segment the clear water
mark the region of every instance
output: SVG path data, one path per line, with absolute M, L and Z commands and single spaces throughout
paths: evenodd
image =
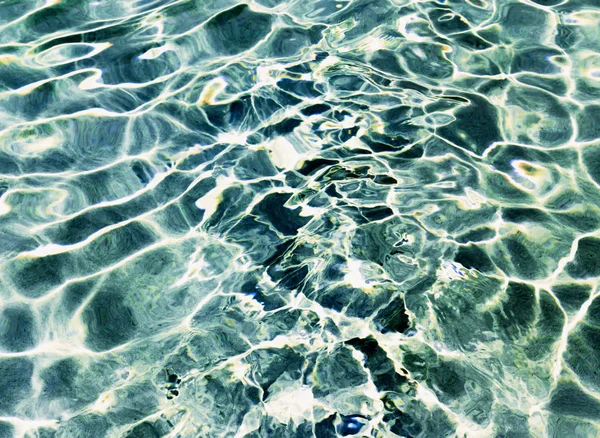
M 172 1 L 2 0 L 0 12 L 0 437 L 456 437 L 600 437 L 600 184 L 600 7 L 595 0 L 464 0 L 428 1 L 380 0 L 198 0 Z

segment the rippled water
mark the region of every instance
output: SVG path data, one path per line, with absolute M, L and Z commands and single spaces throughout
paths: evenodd
M 338 437 L 600 437 L 600 140 L 600 8 L 596 0 L 451 0 L 441 1 L 367 0 L 196 0 L 170 1 L 2 0 L 0 10 L 0 437 Z

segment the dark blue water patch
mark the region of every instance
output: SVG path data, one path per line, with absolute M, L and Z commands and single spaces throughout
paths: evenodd
M 508 42 L 516 40 L 520 40 L 524 45 L 529 44 L 534 44 L 542 40 L 543 34 L 540 30 L 546 26 L 550 15 L 542 9 L 530 5 L 522 4 L 512 4 L 502 9 L 499 24 L 503 31 L 503 39 Z
M 411 43 L 401 50 L 401 54 L 405 64 L 409 70 L 423 78 L 428 78 L 434 80 L 446 79 L 452 76 L 454 69 L 453 64 L 444 57 L 442 50 L 442 46 L 428 43 Z M 416 53 L 423 53 L 426 58 L 419 57 Z M 427 58 L 427 62 L 423 61 Z
M 262 149 L 257 151 L 249 151 L 246 156 L 239 159 L 234 168 L 234 172 L 237 177 L 242 180 L 248 180 L 273 176 L 277 174 L 278 172 L 276 168 L 272 163 L 269 154 L 266 150 Z
M 507 222 L 519 223 L 523 223 L 530 222 L 542 224 L 547 224 L 552 221 L 551 216 L 543 210 L 534 208 L 506 208 L 502 210 L 502 219 Z
M 365 364 L 366 368 L 370 371 L 373 382 L 380 392 L 390 392 L 405 393 L 411 386 L 407 377 L 397 373 L 394 366 L 394 362 L 388 357 L 386 352 L 382 349 L 373 337 L 363 338 L 354 338 L 344 342 L 362 352 L 366 356 Z
M 401 15 L 400 9 L 395 7 L 389 2 L 372 2 L 368 0 L 358 0 L 356 1 L 350 1 L 343 5 L 339 14 L 329 15 L 338 23 L 360 16 L 361 20 L 354 26 L 345 33 L 345 40 L 354 42 L 355 38 L 359 38 L 364 35 L 370 32 L 373 28 L 377 27 L 380 23 L 388 21 L 393 22 Z M 333 9 L 335 6 L 326 1 L 321 1 L 321 5 Z
M 155 108 L 157 113 L 140 114 L 130 120 L 129 144 L 126 149 L 128 154 L 132 156 L 141 154 L 150 150 L 157 144 L 170 145 L 171 140 L 174 146 L 178 151 L 180 146 L 187 149 L 195 144 L 210 144 L 214 142 L 214 138 L 201 132 L 182 132 L 176 129 L 170 124 L 165 116 L 169 108 L 159 104 Z M 111 98 L 107 95 L 107 99 Z
M 396 411 L 392 414 L 388 414 L 384 417 L 384 421 L 391 425 L 390 431 L 401 436 L 408 438 L 415 438 L 420 435 L 423 430 L 423 428 L 421 424 L 408 414 L 400 411 Z
M 291 133 L 294 129 L 302 124 L 302 120 L 295 117 L 285 119 L 280 122 L 266 127 L 259 130 L 258 134 L 262 135 L 266 138 L 272 138 L 285 135 Z
M 232 185 L 224 190 L 221 194 L 221 200 L 216 210 L 206 222 L 204 226 L 208 229 L 214 229 L 219 232 L 224 232 L 232 228 L 240 217 L 241 214 L 250 203 L 255 195 L 251 188 L 239 185 Z
M 118 208 L 109 207 L 102 209 L 98 209 L 85 213 L 63 223 L 58 226 L 48 230 L 47 234 L 53 242 L 64 245 L 70 245 L 81 241 L 87 238 L 94 233 L 108 226 L 122 221 L 127 219 Z
M 509 80 L 503 79 L 491 79 L 482 82 L 476 89 L 480 92 L 485 94 L 492 93 L 497 92 L 495 93 L 500 93 L 504 92 L 509 88 L 510 84 Z
M 334 287 L 315 290 L 315 293 L 307 295 L 311 298 L 327 309 L 331 309 L 340 312 L 344 311 L 346 307 L 353 303 L 358 302 L 357 306 L 359 311 L 354 310 L 349 312 L 351 316 L 357 316 L 363 311 L 361 317 L 373 310 L 373 307 L 377 307 L 377 304 L 381 305 L 381 303 L 369 303 L 369 297 L 364 297 L 365 293 L 360 289 L 342 285 Z
M 589 233 L 594 231 L 600 227 L 600 218 L 594 215 L 591 211 L 586 209 L 587 210 L 560 213 L 556 213 L 554 216 L 558 222 L 581 233 Z
M 322 33 L 325 27 L 316 25 L 308 28 L 298 27 L 286 27 L 277 29 L 269 39 L 266 45 L 267 56 L 282 57 L 288 57 L 297 55 L 305 48 L 317 43 L 322 37 Z
M 557 46 L 563 49 L 570 49 L 578 43 L 582 38 L 580 31 L 577 27 L 569 25 L 562 24 L 558 24 L 556 30 L 555 38 L 555 42 Z
M 228 380 L 232 375 L 224 373 L 211 373 L 201 382 L 205 385 L 206 391 L 210 397 L 214 397 L 218 403 L 211 406 L 215 413 L 223 418 L 227 418 L 227 424 L 231 433 L 233 433 L 238 430 L 245 415 L 253 406 L 260 403 L 259 389 L 254 386 L 247 386 L 238 381 L 232 384 Z
M 214 126 L 218 126 L 225 131 L 230 130 L 244 131 L 245 130 L 254 130 L 260 125 L 260 120 L 254 107 L 252 98 L 249 96 L 245 96 L 229 104 L 215 105 L 208 106 L 203 109 L 208 121 Z
M 310 193 L 309 199 L 307 203 L 308 206 L 318 208 L 331 208 L 332 204 L 331 200 L 328 194 L 324 191 L 315 191 L 314 193 Z
M 41 393 L 42 397 L 52 399 L 61 398 L 78 399 L 76 380 L 79 371 L 81 367 L 78 361 L 72 358 L 68 358 L 59 360 L 41 372 L 41 378 L 43 382 L 43 387 Z
M 124 293 L 114 290 L 107 290 L 98 291 L 83 311 L 82 319 L 87 329 L 87 334 L 85 342 L 86 346 L 93 351 L 105 351 L 119 346 L 133 339 L 137 330 L 137 323 L 132 309 L 124 301 L 125 297 Z
M 330 83 L 334 90 L 336 89 L 342 91 L 370 91 L 368 89 L 370 85 L 363 77 L 357 75 L 345 74 L 338 74 L 330 77 Z
M 37 298 L 45 294 L 50 290 L 62 284 L 69 274 L 73 265 L 73 259 L 69 253 L 62 253 L 39 258 L 24 259 L 16 260 L 12 263 L 10 275 L 13 282 L 17 287 L 18 292 L 27 297 L 32 298 Z
M 308 176 L 316 173 L 320 170 L 329 166 L 339 163 L 339 160 L 333 160 L 329 159 L 317 158 L 317 159 L 305 161 L 302 165 L 298 170 L 299 173 L 305 176 Z
M 234 128 L 239 130 L 242 128 L 242 124 L 254 111 L 250 111 L 251 105 L 251 100 L 248 96 L 244 96 L 241 100 L 237 100 L 230 104 L 228 114 L 229 117 L 228 122 L 230 126 Z
M 399 297 L 396 297 L 387 305 L 377 312 L 373 321 L 374 323 L 382 333 L 396 332 L 397 333 L 406 333 L 412 325 L 403 299 Z
M 600 90 L 592 84 L 589 80 L 585 79 L 575 79 L 576 89 L 576 95 L 582 100 L 588 101 L 591 100 L 597 100 L 600 96 Z
M 78 187 L 84 197 L 87 204 L 91 205 L 114 200 L 129 196 L 142 189 L 150 182 L 156 172 L 152 166 L 145 162 L 137 160 L 131 163 L 123 163 L 104 169 L 72 178 L 70 182 L 73 185 Z M 119 209 L 113 207 L 113 211 Z
M 46 34 L 50 34 L 68 29 L 76 28 L 90 20 L 90 16 L 88 15 L 84 4 L 71 0 L 66 1 L 44 8 L 37 10 L 26 18 L 24 25 L 29 29 L 31 33 L 41 35 Z
M 15 414 L 18 404 L 31 394 L 32 387 L 32 379 L 34 368 L 34 364 L 32 360 L 28 358 L 19 357 L 17 358 L 4 358 L 0 359 L 0 391 L 3 395 L 0 399 L 0 414 L 3 416 L 11 416 Z
M 322 114 L 330 110 L 331 110 L 331 106 L 326 104 L 315 104 L 303 108 L 302 110 L 301 108 L 301 113 L 306 116 L 310 116 L 318 114 Z
M 445 400 L 447 402 L 451 402 L 465 394 L 466 372 L 463 365 L 455 361 L 442 360 L 440 364 L 432 367 L 430 371 L 430 378 L 428 379 L 433 389 L 441 400 Z
M 347 265 L 346 258 L 339 254 L 333 254 L 328 258 L 326 267 L 322 272 L 322 276 L 323 280 L 331 283 L 335 282 L 340 281 L 345 277 L 345 269 Z
M 515 73 L 522 72 L 531 72 L 539 74 L 548 75 L 555 74 L 560 72 L 560 66 L 551 60 L 552 57 L 557 57 L 563 55 L 560 50 L 546 48 L 542 46 L 541 47 L 529 48 L 517 52 L 513 59 L 511 67 L 511 71 Z
M 153 168 L 149 164 L 144 161 L 136 160 L 131 165 L 131 169 L 136 177 L 137 177 L 140 183 L 144 186 L 150 182 L 154 176 L 155 172 Z
M 115 263 L 143 249 L 156 241 L 157 235 L 153 230 L 139 222 L 130 222 L 130 223 L 114 229 L 94 239 L 78 252 L 79 259 L 81 263 L 82 272 L 86 272 L 91 273 L 101 268 Z
M 299 96 L 302 98 L 311 99 L 315 99 L 319 97 L 324 93 L 323 86 L 312 81 L 304 80 L 296 80 L 284 78 L 285 79 L 281 79 L 277 82 L 277 86 L 283 90 L 291 94 Z
M 494 229 L 487 227 L 483 227 L 470 230 L 456 237 L 456 241 L 462 244 L 466 244 L 470 242 L 479 242 L 492 239 L 496 235 L 496 231 Z M 465 266 L 462 262 L 459 262 Z
M 14 90 L 35 82 L 41 81 L 48 78 L 49 76 L 41 70 L 30 68 L 13 63 L 9 63 L 8 65 L 3 65 L 3 74 L 0 78 L 0 87 L 5 90 Z
M 63 430 L 71 436 L 85 435 L 86 437 L 93 438 L 101 438 L 105 437 L 107 432 L 110 427 L 110 423 L 106 417 L 95 413 L 87 413 L 78 415 L 68 420 L 63 426 Z
M 0 256 L 4 257 L 9 255 L 13 256 L 19 253 L 33 250 L 38 246 L 38 242 L 33 237 L 24 235 L 24 233 L 11 230 L 4 221 L 0 220 L 0 239 L 3 243 L 0 249 Z
M 591 141 L 600 137 L 600 128 L 597 123 L 597 121 L 600 117 L 600 105 L 587 105 L 576 117 L 578 128 L 578 141 Z M 586 148 L 585 151 L 590 151 L 597 148 Z
M 581 324 L 570 334 L 565 355 L 565 361 L 583 386 L 592 388 L 596 391 L 600 386 L 600 377 L 597 373 L 600 366 L 599 342 L 600 336 L 600 329 L 596 326 L 592 326 L 585 324 Z
M 536 74 L 522 74 L 517 77 L 518 81 L 524 84 L 532 86 L 551 93 L 558 96 L 563 96 L 567 93 L 568 89 L 568 83 L 564 79 L 560 78 L 553 78 L 541 77 Z
M 410 144 L 410 140 L 401 135 L 396 135 L 392 136 L 384 134 L 373 133 L 361 137 L 361 139 L 372 151 L 376 153 L 397 152 L 403 150 L 404 147 Z
M 270 311 L 278 309 L 282 307 L 286 304 L 286 301 L 280 296 L 278 292 L 274 291 L 268 293 L 259 286 L 258 285 L 256 280 L 245 283 L 242 287 L 242 292 L 246 293 L 252 296 L 256 301 L 262 305 L 265 311 Z
M 159 438 L 163 436 L 167 432 L 156 428 L 154 424 L 150 422 L 142 422 L 127 432 L 125 436 L 127 438 Z
M 398 184 L 398 180 L 390 176 L 386 175 L 376 175 L 373 179 L 374 182 L 381 185 L 392 186 Z
M 260 13 L 252 11 L 247 5 L 242 4 L 222 12 L 210 19 L 204 26 L 208 42 L 210 43 L 211 49 L 218 53 L 226 55 L 233 55 L 249 49 L 255 45 L 271 31 L 272 17 L 268 14 Z
M 474 152 L 480 155 L 492 144 L 503 139 L 498 126 L 498 114 L 496 108 L 483 98 L 472 94 L 460 94 L 469 99 L 470 105 L 459 108 L 454 114 L 457 120 L 449 125 L 438 128 L 438 131 L 441 136 L 466 149 Z
M 568 415 L 581 418 L 586 418 L 592 420 L 596 420 L 600 419 L 600 402 L 593 397 L 587 394 L 574 383 L 566 381 L 561 381 L 557 387 L 553 392 L 548 406 L 551 411 L 557 414 L 564 415 Z
M 546 118 L 551 118 L 554 122 L 552 126 L 545 126 L 539 130 L 539 137 L 546 147 L 561 144 L 568 140 L 573 133 L 573 129 L 568 109 L 557 97 L 552 94 L 542 90 L 530 88 L 522 89 L 511 88 L 507 94 L 508 100 L 506 104 L 517 105 L 528 111 L 545 114 Z
M 266 196 L 252 209 L 252 214 L 262 218 L 274 227 L 278 231 L 286 235 L 293 235 L 297 234 L 298 230 L 307 224 L 312 217 L 300 216 L 300 206 L 292 209 L 284 205 L 290 198 L 292 194 L 286 193 L 274 193 Z
M 0 422 L 0 438 L 13 438 L 14 436 L 15 430 L 14 426 L 10 423 L 1 421 L 3 422 Z
M 327 417 L 321 421 L 315 424 L 315 432 L 316 436 L 324 438 L 337 438 L 338 435 L 336 434 L 335 423 L 336 415 L 332 415 Z
M 372 54 L 369 60 L 369 63 L 379 70 L 383 72 L 391 74 L 397 77 L 402 77 L 406 75 L 406 72 L 402 66 L 401 67 L 400 59 L 396 53 L 390 50 L 378 50 Z
M 334 139 L 334 143 L 339 144 L 344 143 L 356 136 L 359 130 L 360 130 L 359 126 L 354 126 L 348 129 L 335 130 L 329 135 Z
M 267 271 L 270 276 L 273 280 L 278 282 L 279 287 L 285 290 L 303 290 L 307 284 L 309 269 L 307 265 L 280 270 L 276 265 L 271 265 Z
M 82 33 L 74 33 L 50 39 L 39 45 L 32 50 L 32 54 L 38 54 L 45 51 L 61 45 L 66 44 L 81 43 L 86 42 L 84 37 Z
M 600 260 L 597 256 L 600 250 L 600 239 L 592 237 L 584 237 L 578 243 L 578 245 L 574 260 L 568 263 L 565 268 L 568 274 L 574 278 L 579 279 L 583 279 L 593 277 L 600 275 Z
M 262 399 L 268 398 L 270 386 L 286 372 L 292 378 L 300 378 L 302 374 L 302 368 L 304 364 L 304 359 L 303 355 L 291 348 L 286 347 L 279 349 L 274 348 L 257 350 L 253 352 L 247 357 L 247 361 L 255 370 L 255 378 L 257 382 L 263 390 Z
M 587 310 L 586 315 L 586 321 L 593 325 L 600 326 L 600 300 L 597 296 L 592 302 Z
M 72 314 L 83 302 L 86 297 L 93 291 L 98 283 L 98 278 L 91 278 L 93 279 L 73 282 L 66 286 L 63 291 L 61 299 L 60 306 L 64 311 L 68 315 Z
M 170 421 L 162 419 L 153 421 L 145 421 L 137 425 L 128 431 L 124 438 L 159 438 L 164 436 L 168 434 L 173 429 L 173 425 Z
M 156 187 L 151 194 L 158 204 L 162 205 L 180 195 L 188 189 L 194 180 L 193 176 L 180 172 L 173 172 L 165 177 Z M 209 190 L 203 191 L 203 185 L 196 188 L 202 193 L 207 193 Z M 151 206 L 154 203 L 150 203 Z
M 4 308 L 1 314 L 2 324 L 0 327 L 0 347 L 6 351 L 11 352 L 22 352 L 33 348 L 37 344 L 39 337 L 39 329 L 36 316 L 28 306 L 24 305 L 13 305 Z
M 513 410 L 505 406 L 501 406 L 497 413 L 494 416 L 494 422 L 496 425 L 496 438 L 504 437 L 507 438 L 517 436 L 531 436 L 528 423 L 528 416 Z
M 355 417 L 349 416 L 341 416 L 341 422 L 338 427 L 338 431 L 342 436 L 346 436 L 355 435 L 361 432 L 365 424 L 363 419 Z
M 527 284 L 522 283 L 510 282 L 506 288 L 506 292 L 507 300 L 502 303 L 502 310 L 499 309 L 493 312 L 500 329 L 500 334 L 504 336 L 506 339 L 513 340 L 517 338 L 526 330 L 530 328 L 535 319 L 534 309 L 536 305 L 536 301 L 534 288 Z
M 568 283 L 562 283 L 553 286 L 552 291 L 560 302 L 562 307 L 568 312 L 575 312 L 579 310 L 583 304 L 590 296 L 591 290 L 591 286 L 586 284 Z
M 541 291 L 539 297 L 540 312 L 536 326 L 537 330 L 537 336 L 531 340 L 525 350 L 528 358 L 533 361 L 541 361 L 546 359 L 551 355 L 552 347 L 561 337 L 566 318 L 563 312 L 558 305 L 552 295 L 546 291 Z
M 35 8 L 35 5 L 26 5 L 19 2 L 7 2 L 0 4 L 0 24 L 4 25 L 7 24 L 23 15 L 25 12 L 29 12 Z
M 344 346 L 338 348 L 327 356 L 321 356 L 317 361 L 313 375 L 313 394 L 317 397 L 325 397 L 344 388 L 353 387 L 364 384 L 368 380 L 363 368 L 353 357 L 350 349 Z
M 482 38 L 474 32 L 466 32 L 461 34 L 453 36 L 453 41 L 465 48 L 470 50 L 479 51 L 486 50 L 492 47 L 492 44 Z
M 380 115 L 383 121 L 390 125 L 387 129 L 388 131 L 391 129 L 393 130 L 395 126 L 399 127 L 402 131 L 408 127 L 402 126 L 408 122 L 414 117 L 419 116 L 424 113 L 409 106 L 402 105 L 381 112 Z M 428 110 L 433 111 L 437 110 L 434 108 L 428 107 Z M 445 103 L 442 101 L 437 104 L 439 105 Z
M 341 207 L 345 213 L 351 217 L 356 224 L 363 225 L 388 218 L 394 215 L 394 211 L 387 206 L 363 207 L 356 207 L 340 201 L 337 205 Z

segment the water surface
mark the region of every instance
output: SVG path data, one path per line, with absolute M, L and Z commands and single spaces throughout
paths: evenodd
M 594 0 L 451 0 L 441 1 L 365 0 L 31 1 L 3 0 L 0 9 L 0 437 L 248 437 L 600 437 L 600 233 L 600 8 Z

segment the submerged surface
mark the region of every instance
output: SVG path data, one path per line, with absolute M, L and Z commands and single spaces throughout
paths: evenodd
M 345 0 L 165 1 L 0 1 L 0 436 L 53 437 L 470 437 L 600 437 L 600 300 L 597 287 L 600 274 L 600 10 L 594 0 L 464 1 Z

